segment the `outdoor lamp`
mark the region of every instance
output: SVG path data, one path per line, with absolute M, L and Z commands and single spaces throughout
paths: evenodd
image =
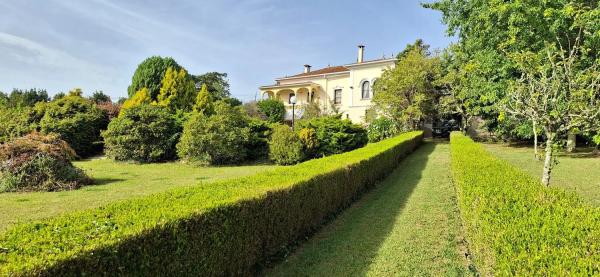
M 295 95 L 290 97 L 290 102 L 292 105 L 292 130 L 294 130 L 295 113 L 295 105 L 297 102 L 296 96 Z

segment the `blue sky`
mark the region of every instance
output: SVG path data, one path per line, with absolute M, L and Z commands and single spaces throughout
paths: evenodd
M 408 0 L 404 1 L 377 0 L 367 1 L 285 1 L 263 0 L 234 1 L 226 0 L 203 1 L 187 0 L 183 1 L 55 0 L 0 0 L 0 91 L 8 92 L 14 88 L 46 88 L 51 95 L 77 87 L 89 94 L 95 90 L 102 90 L 114 99 L 124 96 L 136 66 L 145 58 L 152 55 L 172 56 L 192 74 L 214 71 L 228 72 L 232 95 L 245 101 L 254 99 L 258 86 L 274 83 L 274 78 L 302 72 L 304 64 L 311 64 L 315 69 L 331 65 L 347 64 L 355 61 L 358 43 L 366 45 L 365 59 L 380 58 L 384 55 L 389 56 L 403 49 L 406 44 L 420 37 L 435 48 L 444 48 L 452 40 L 445 35 L 445 26 L 441 23 L 439 13 L 419 7 L 421 1 Z

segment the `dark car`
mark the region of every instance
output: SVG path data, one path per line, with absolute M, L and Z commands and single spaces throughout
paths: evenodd
M 439 121 L 438 125 L 433 126 L 432 131 L 432 136 L 435 138 L 449 138 L 451 132 L 456 130 L 460 130 L 456 120 L 452 119 L 449 120 L 443 120 Z

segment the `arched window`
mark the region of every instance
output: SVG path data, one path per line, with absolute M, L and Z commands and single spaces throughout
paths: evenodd
M 288 104 L 292 104 L 291 101 L 292 97 L 296 96 L 295 95 L 295 93 L 290 93 L 289 96 L 288 100 Z
M 371 97 L 371 91 L 370 82 L 368 81 L 364 81 L 361 86 L 362 98 L 363 99 L 370 99 Z

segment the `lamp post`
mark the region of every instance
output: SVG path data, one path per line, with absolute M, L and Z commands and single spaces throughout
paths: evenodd
M 291 97 L 290 98 L 290 102 L 292 105 L 292 130 L 294 130 L 295 116 L 295 105 L 297 100 L 295 95 Z

